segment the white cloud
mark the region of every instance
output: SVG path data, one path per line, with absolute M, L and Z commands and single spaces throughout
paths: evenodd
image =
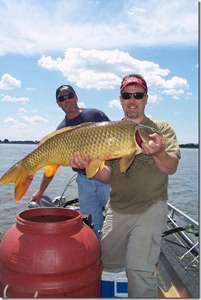
M 34 91 L 35 89 L 36 88 L 27 87 L 26 90 L 29 91 Z
M 5 73 L 2 77 L 0 81 L 0 89 L 6 90 L 10 90 L 16 88 L 17 86 L 17 88 L 21 87 L 21 82 L 22 81 L 18 80 L 9 74 L 7 74 Z
M 26 124 L 22 123 L 19 122 L 12 117 L 8 116 L 4 121 L 4 123 L 10 123 L 14 125 L 10 126 L 13 128 L 20 129 L 26 128 L 27 126 Z
M 97 90 L 106 89 L 114 89 L 115 87 L 120 85 L 122 74 L 126 74 L 133 73 L 133 69 L 137 73 L 144 75 L 148 82 L 148 86 L 154 89 L 175 89 L 188 88 L 188 83 L 186 79 L 175 76 L 167 80 L 163 79 L 170 74 L 170 70 L 160 68 L 159 64 L 149 61 L 141 61 L 132 57 L 129 53 L 117 50 L 110 51 L 102 50 L 104 51 L 94 49 L 88 50 L 80 48 L 69 48 L 65 51 L 64 58 L 59 57 L 54 59 L 50 56 L 43 55 L 38 61 L 38 65 L 48 70 L 59 70 L 68 81 L 81 88 L 96 88 Z
M 112 108 L 117 108 L 122 110 L 122 107 L 119 100 L 113 99 L 115 100 L 111 100 L 109 103 L 109 107 Z
M 12 102 L 25 102 L 29 101 L 29 98 L 25 97 L 12 97 L 8 95 L 3 95 L 2 101 L 7 102 L 5 101 Z
M 133 6 L 128 12 L 128 15 L 135 16 L 133 17 L 138 16 L 139 12 L 141 14 L 146 13 L 147 9 L 143 8 L 141 8 Z
M 19 123 L 17 123 L 12 127 L 18 129 L 23 129 L 28 127 L 26 124 L 18 122 Z
M 179 97 L 177 96 L 172 96 L 172 99 L 177 100 L 179 100 Z
M 39 121 L 46 122 L 44 123 L 49 122 L 48 120 L 41 117 L 42 116 L 39 116 L 35 115 L 37 116 L 28 117 L 24 115 L 21 117 L 26 121 L 30 123 L 34 123 Z
M 149 103 L 158 103 L 161 99 L 161 97 L 160 96 L 156 94 L 154 95 L 150 94 L 148 100 Z
M 186 79 L 175 76 L 170 79 L 165 80 L 159 73 L 158 75 L 156 71 L 155 74 L 149 73 L 146 75 L 146 77 L 150 87 L 165 89 L 169 89 L 184 88 L 188 89 L 189 87 L 188 83 Z
M 184 90 L 180 89 L 176 90 L 177 89 L 168 89 L 170 90 L 165 90 L 160 93 L 162 93 L 170 95 L 175 95 L 178 94 L 176 95 L 183 94 L 184 94 Z
M 19 114 L 28 113 L 36 113 L 38 110 L 37 109 L 33 110 L 29 110 L 29 111 L 23 108 L 19 108 L 18 110 Z
M 179 88 L 177 87 L 183 88 L 187 88 L 189 87 L 186 79 L 180 78 L 176 76 L 172 77 L 169 81 L 168 79 L 165 84 L 166 87 L 171 89 L 174 88 Z
M 8 116 L 4 121 L 4 123 L 8 123 L 9 122 L 14 123 L 18 123 L 16 122 L 18 121 L 13 118 Z
M 0 42 L 1 46 L 0 51 L 0 55 L 4 55 L 8 53 L 29 54 L 35 54 L 47 52 L 63 51 L 68 47 L 76 47 L 104 49 L 105 48 L 109 49 L 122 47 L 170 46 L 176 45 L 183 46 L 195 46 L 198 41 L 198 7 L 197 0 L 168 0 L 164 1 L 158 0 L 147 0 L 143 1 L 125 0 L 120 1 L 112 0 L 89 3 L 83 0 L 65 1 L 61 0 L 51 1 L 36 1 L 28 0 L 24 1 L 12 0 L 13 1 L 0 0 Z
M 117 70 L 122 68 L 122 55 L 130 56 L 129 54 L 121 52 L 117 50 L 111 51 L 101 51 L 93 49 L 91 50 L 87 50 L 80 48 L 70 48 L 65 51 L 64 58 L 56 58 L 55 60 L 49 56 L 43 55 L 38 62 L 39 66 L 40 66 L 48 70 L 57 70 L 61 71 L 64 77 L 68 80 L 74 83 L 81 88 L 95 88 L 99 90 L 102 89 L 114 89 L 115 85 L 119 85 L 121 79 L 113 72 L 115 64 Z
M 78 105 L 80 108 L 86 108 L 86 104 L 83 102 L 79 102 Z
M 20 129 L 24 129 L 28 128 L 30 129 L 29 132 L 26 132 L 26 137 L 22 133 L 17 133 L 16 132 L 17 136 L 22 135 L 21 138 L 22 139 L 27 138 L 30 139 L 31 133 L 30 133 L 33 128 L 30 128 L 30 123 L 35 126 L 36 126 L 36 129 L 41 136 L 42 136 L 42 131 L 44 128 L 41 128 L 40 123 L 41 125 L 41 121 L 44 125 L 42 126 L 44 127 L 49 121 L 40 116 L 36 115 L 29 117 L 31 116 L 23 115 L 26 114 L 34 113 L 38 110 L 27 110 L 23 108 L 19 108 L 21 109 L 18 109 L 18 119 L 17 119 L 13 117 L 9 116 L 4 119 L 3 123 L 8 124 L 9 127 L 5 128 L 4 129 L 5 132 L 7 130 L 9 133 L 9 136 L 12 135 L 9 131 L 9 128 L 16 129 L 16 130 Z M 25 121 L 26 122 L 21 122 L 21 120 Z M 37 130 L 37 125 L 38 125 L 38 129 Z M 14 134 L 13 137 L 11 138 L 14 138 Z
M 4 124 L 5 123 L 11 124 L 11 128 L 20 129 L 26 128 L 29 126 L 26 123 L 20 122 L 14 118 L 9 116 L 4 120 Z M 39 116 L 36 116 L 28 117 L 24 115 L 22 115 L 21 118 L 28 123 L 36 124 L 40 122 L 46 123 L 49 122 L 49 121 Z M 26 113 L 27 111 L 23 109 L 20 109 L 21 114 L 22 112 Z

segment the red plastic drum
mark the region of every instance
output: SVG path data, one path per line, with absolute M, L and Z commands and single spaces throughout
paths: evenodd
M 62 297 L 100 297 L 100 287 L 102 266 L 100 258 L 100 248 L 98 240 L 92 230 L 83 222 L 81 213 L 79 211 L 63 208 L 37 208 L 25 210 L 17 214 L 16 223 L 5 234 L 0 244 L 0 297 L 22 298 L 24 297 L 28 298 L 39 297 L 37 298 L 51 297 L 55 298 Z

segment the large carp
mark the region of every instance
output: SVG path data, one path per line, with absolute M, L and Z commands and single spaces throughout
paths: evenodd
M 86 168 L 86 173 L 87 177 L 93 177 L 99 169 L 103 168 L 105 160 L 120 158 L 120 170 L 122 173 L 126 171 L 134 160 L 135 156 L 142 152 L 141 146 L 142 142 L 150 140 L 149 134 L 156 133 L 160 135 L 162 134 L 160 132 L 150 127 L 138 124 L 132 121 L 118 121 L 112 122 L 89 123 L 84 123 L 78 126 L 62 128 L 48 135 L 41 140 L 38 147 L 8 170 L 0 179 L 0 184 L 15 183 L 15 198 L 17 201 L 21 199 L 30 185 L 34 175 L 37 171 L 43 167 L 45 167 L 45 175 L 49 177 L 54 175 L 60 165 L 65 166 L 70 166 L 70 160 L 76 151 L 80 151 L 81 155 L 86 154 L 90 157 L 91 161 L 89 165 Z M 165 138 L 163 137 L 163 143 Z

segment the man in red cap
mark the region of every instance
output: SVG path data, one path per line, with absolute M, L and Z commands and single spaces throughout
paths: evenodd
M 102 182 L 110 182 L 111 187 L 110 196 L 106 210 L 106 215 L 102 230 L 101 245 L 103 268 L 110 271 L 114 270 L 118 271 L 125 267 L 128 280 L 128 296 L 135 298 L 153 298 L 157 297 L 157 283 L 155 275 L 155 265 L 158 260 L 160 252 L 161 236 L 165 229 L 167 217 L 167 196 L 168 176 L 176 172 L 180 155 L 179 147 L 176 136 L 173 130 L 167 122 L 153 119 L 146 116 L 144 111 L 148 100 L 148 90 L 146 81 L 140 74 L 131 74 L 123 78 L 120 89 L 120 100 L 124 113 L 124 120 L 129 120 L 152 127 L 161 132 L 166 136 L 166 144 L 163 146 L 161 137 L 156 133 L 151 135 L 152 140 L 148 143 L 142 143 L 142 153 L 136 156 L 133 162 L 125 174 L 121 174 L 119 166 L 119 159 L 107 161 L 105 167 L 94 176 Z M 86 156 L 85 162 L 77 152 L 71 161 L 72 166 L 78 165 L 81 169 L 89 163 L 89 158 Z

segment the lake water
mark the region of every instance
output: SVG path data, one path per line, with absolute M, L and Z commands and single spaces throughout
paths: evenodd
M 198 192 L 199 188 L 198 173 L 198 158 L 199 154 L 198 149 L 185 149 L 181 148 L 181 158 L 177 172 L 173 175 L 169 176 L 169 186 L 168 190 L 169 198 L 169 202 L 196 220 L 198 220 Z M 21 210 L 27 209 L 27 203 L 30 199 L 32 195 L 38 188 L 42 178 L 43 172 L 43 168 L 36 173 L 30 186 L 23 198 L 18 202 L 15 201 L 14 196 L 14 184 L 0 185 L 0 231 L 4 232 L 14 224 L 16 215 Z M 36 145 L 18 144 L 0 144 L 0 177 L 13 165 L 19 160 L 36 148 Z M 71 169 L 70 167 L 60 167 L 57 172 L 54 178 L 48 187 L 45 194 L 53 198 L 61 195 L 67 183 L 75 173 Z M 77 197 L 76 182 L 74 181 L 71 186 L 67 189 L 65 194 L 69 200 Z

